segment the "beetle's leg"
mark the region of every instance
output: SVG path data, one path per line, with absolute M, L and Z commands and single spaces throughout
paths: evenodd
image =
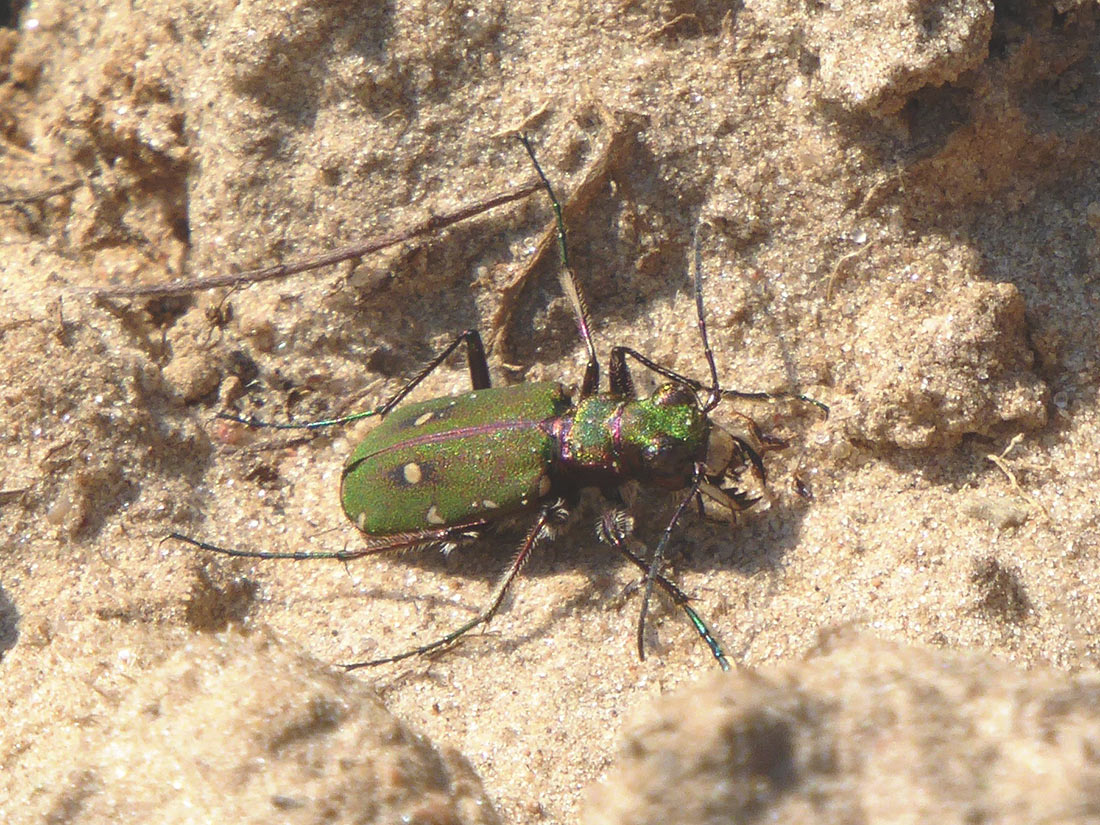
M 612 348 L 610 358 L 611 391 L 632 398 L 633 386 L 626 362 L 626 356 L 629 356 L 650 370 L 670 380 L 687 386 L 699 392 L 707 392 L 711 388 L 702 382 L 676 372 L 657 363 L 633 349 L 628 347 L 617 346 Z M 828 406 L 814 398 L 801 394 L 739 391 L 722 388 L 720 392 L 721 397 L 755 400 L 795 400 L 804 402 L 820 408 L 827 417 L 829 413 Z M 621 376 L 625 375 L 627 381 L 623 385 Z M 623 390 L 624 386 L 629 388 L 629 392 Z
M 657 363 L 633 349 L 628 347 L 617 346 L 612 348 L 610 359 L 610 368 L 612 392 L 626 394 L 616 387 L 616 376 L 626 374 L 628 386 L 632 387 L 626 363 L 625 357 L 629 356 L 654 372 L 677 383 L 686 385 L 697 391 L 705 392 L 711 389 L 704 383 L 676 372 Z M 784 392 L 780 393 L 740 391 L 722 388 L 720 392 L 721 398 L 736 398 L 754 400 L 795 400 L 810 404 L 820 409 L 828 417 L 830 411 L 827 405 L 809 396 L 802 394 Z
M 633 397 L 633 383 L 626 360 L 626 356 L 630 356 L 645 367 L 658 374 L 677 383 L 683 384 L 697 391 L 702 391 L 709 389 L 702 382 L 680 374 L 655 362 L 632 348 L 621 346 L 614 346 L 611 351 L 609 366 L 612 392 L 619 394 L 627 395 L 623 388 L 629 388 L 629 394 Z
M 703 469 L 697 465 L 694 475 L 692 484 L 687 494 L 680 502 L 675 511 L 653 553 L 646 570 L 645 583 L 639 620 L 637 636 L 637 643 L 639 658 L 644 660 L 644 625 L 648 610 L 648 606 L 654 583 L 659 575 L 664 557 L 664 553 L 674 528 L 679 521 L 687 507 L 700 490 L 700 485 L 703 479 Z
M 547 532 L 549 523 L 557 517 L 557 503 L 542 508 L 534 525 L 528 532 L 522 545 L 498 584 L 488 607 L 471 620 L 444 636 L 432 642 L 398 654 L 373 660 L 342 665 L 347 670 L 351 670 L 399 661 L 449 647 L 465 634 L 478 626 L 489 622 L 498 610 L 509 587 L 527 560 L 533 548 Z
M 485 521 L 400 534 L 383 537 L 365 537 L 366 545 L 353 550 L 331 551 L 298 551 L 290 552 L 245 550 L 222 547 L 175 532 L 165 536 L 163 540 L 177 540 L 200 549 L 236 558 L 305 560 L 310 559 L 333 559 L 345 562 L 371 554 L 395 550 L 405 550 L 467 539 L 470 533 L 484 527 Z
M 697 391 L 706 390 L 710 393 L 703 407 L 703 414 L 710 412 L 719 402 L 722 396 L 719 384 L 715 360 L 708 338 L 703 304 L 702 287 L 701 255 L 697 233 L 693 230 L 692 247 L 694 255 L 694 294 L 697 313 L 697 323 L 712 382 L 708 386 L 659 365 L 628 347 L 613 347 L 609 367 L 611 392 L 630 398 L 636 397 L 633 383 L 626 361 L 626 355 L 630 355 L 652 370 L 665 377 L 689 386 Z
M 611 351 L 609 362 L 609 379 L 610 389 L 613 394 L 626 398 L 632 399 L 637 397 L 634 383 L 629 371 L 624 355 L 629 351 L 627 347 L 615 346 Z
M 253 418 L 246 418 L 220 413 L 215 417 L 257 427 L 276 429 L 305 429 L 310 430 L 348 423 L 375 416 L 385 416 L 462 344 L 466 345 L 467 356 L 472 388 L 478 390 L 489 388 L 491 384 L 486 354 L 479 332 L 475 329 L 467 329 L 455 338 L 441 353 L 436 356 L 412 379 L 387 401 L 374 409 L 339 417 L 300 424 L 264 422 Z
M 709 393 L 703 405 L 703 412 L 708 413 L 716 407 L 722 398 L 732 397 L 737 398 L 774 400 L 787 398 L 799 400 L 815 405 L 828 416 L 829 410 L 827 406 L 805 395 L 785 393 L 746 392 L 722 389 L 719 384 L 715 360 L 708 338 L 703 301 L 701 261 L 701 254 L 697 234 L 693 232 L 692 245 L 694 260 L 693 288 L 697 317 L 697 324 L 710 374 L 711 381 L 709 385 L 678 373 L 657 363 L 629 347 L 616 347 L 612 349 L 609 368 L 612 392 L 634 398 L 634 390 L 626 362 L 626 355 L 630 356 L 649 369 L 664 377 L 700 392 Z
M 689 599 L 678 586 L 658 571 L 652 580 L 683 610 L 699 635 L 706 644 L 722 669 L 729 670 L 730 666 L 719 643 L 701 617 L 689 604 Z M 606 540 L 626 558 L 645 573 L 649 574 L 650 566 L 645 561 L 627 547 L 621 530 L 606 530 Z
M 559 274 L 559 281 L 564 291 L 569 298 L 574 310 L 580 334 L 588 350 L 588 358 L 581 390 L 581 399 L 586 398 L 599 391 L 599 365 L 593 341 L 591 336 L 587 305 L 580 290 L 580 286 L 572 269 L 564 268 Z
M 538 162 L 527 134 L 520 133 L 518 137 L 526 150 L 550 198 L 555 214 L 557 224 L 561 267 L 559 274 L 559 282 L 570 302 L 577 320 L 579 333 L 588 351 L 588 358 L 581 390 L 581 399 L 586 398 L 599 390 L 599 365 L 591 333 L 588 306 L 575 274 L 569 263 L 566 241 L 566 232 L 561 206 L 549 181 Z
M 438 355 L 429 362 L 418 374 L 387 402 L 374 410 L 339 418 L 336 423 L 343 423 L 374 415 L 384 416 L 394 408 L 420 383 L 430 374 L 461 344 L 465 343 L 467 352 L 467 361 L 473 390 L 489 389 L 491 383 L 486 355 L 479 332 L 475 329 L 467 329 L 458 336 Z

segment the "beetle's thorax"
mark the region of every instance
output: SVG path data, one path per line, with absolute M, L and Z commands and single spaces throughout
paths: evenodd
M 679 489 L 690 483 L 696 462 L 705 459 L 708 437 L 708 423 L 693 393 L 681 385 L 665 384 L 647 399 L 630 399 L 611 394 L 599 394 L 583 400 L 568 414 L 554 422 L 553 434 L 557 441 L 555 464 L 558 471 L 585 486 L 615 484 L 632 479 L 648 485 Z

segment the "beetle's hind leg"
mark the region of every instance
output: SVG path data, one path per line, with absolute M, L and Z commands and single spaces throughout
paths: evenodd
M 245 424 L 251 427 L 273 429 L 302 429 L 311 430 L 349 423 L 375 416 L 383 417 L 390 412 L 461 345 L 465 343 L 472 390 L 488 389 L 491 385 L 487 359 L 480 333 L 475 329 L 467 329 L 458 335 L 442 352 L 437 355 L 394 395 L 376 408 L 333 418 L 304 423 L 274 423 L 222 413 L 217 414 L 217 418 Z
M 480 625 L 488 623 L 499 609 L 510 586 L 528 559 L 535 546 L 550 534 L 554 522 L 560 518 L 562 506 L 556 501 L 540 509 L 537 520 L 527 533 L 524 540 L 509 566 L 498 582 L 488 606 L 474 618 L 447 634 L 431 642 L 395 655 L 362 662 L 350 663 L 342 665 L 347 671 L 390 663 L 448 648 L 455 643 L 464 635 Z

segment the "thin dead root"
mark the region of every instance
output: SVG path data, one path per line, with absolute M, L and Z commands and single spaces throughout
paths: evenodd
M 42 201 L 58 195 L 65 194 L 78 188 L 82 185 L 83 181 L 78 179 L 66 182 L 37 192 L 8 195 L 0 197 L 0 205 L 14 205 L 34 203 Z
M 836 287 L 845 271 L 850 263 L 859 257 L 865 254 L 875 245 L 876 241 L 873 239 L 859 248 L 842 256 L 834 265 L 827 281 L 826 294 L 826 301 L 831 302 Z
M 353 243 L 324 254 L 289 263 L 238 273 L 139 286 L 111 288 L 73 288 L 74 292 L 102 298 L 113 297 L 162 297 L 186 295 L 196 291 L 221 287 L 236 287 L 284 277 L 320 268 L 367 255 L 421 236 L 430 234 L 499 206 L 526 197 L 539 189 L 539 182 L 529 182 L 512 190 L 444 214 L 433 215 L 418 223 L 384 234 Z
M 1011 439 L 1009 443 L 1000 455 L 989 453 L 986 457 L 1004 473 L 1014 491 L 1031 506 L 1039 511 L 1051 522 L 1052 518 L 1049 512 L 1038 499 L 1022 489 L 1006 460 L 1009 453 L 1024 439 L 1024 433 L 1019 433 Z

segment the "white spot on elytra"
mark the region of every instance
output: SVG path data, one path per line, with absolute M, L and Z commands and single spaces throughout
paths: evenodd
M 486 499 L 482 501 L 482 506 L 487 509 L 498 509 L 499 505 L 495 502 L 491 500 Z
M 422 472 L 420 466 L 414 462 L 410 462 L 403 467 L 403 475 L 406 482 L 411 485 L 418 484 L 422 479 Z
M 413 426 L 421 426 L 431 420 L 435 415 L 433 411 L 429 411 L 424 413 L 420 416 L 413 422 Z
M 355 520 L 355 524 L 360 530 L 365 532 L 365 528 L 367 515 L 365 511 L 361 511 L 358 515 Z
M 444 524 L 445 520 L 439 515 L 436 505 L 433 504 L 429 509 L 426 516 L 426 519 L 429 524 L 438 525 Z

